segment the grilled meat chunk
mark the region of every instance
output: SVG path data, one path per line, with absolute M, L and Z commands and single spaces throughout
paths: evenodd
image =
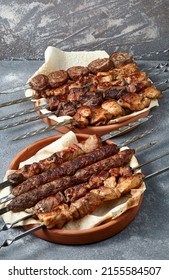
M 144 96 L 144 94 L 140 93 L 128 93 L 124 95 L 118 100 L 118 104 L 122 107 L 126 109 L 128 109 L 133 112 L 134 111 L 138 111 L 142 110 L 150 105 L 150 99 Z
M 66 83 L 67 83 L 69 77 L 68 76 L 67 71 L 63 70 L 57 70 L 59 71 L 55 71 L 49 74 L 48 76 L 48 80 L 49 84 L 52 88 L 57 87 L 59 87 Z
M 103 185 L 96 189 L 90 190 L 87 194 L 73 202 L 69 205 L 64 203 L 60 205 L 56 205 L 50 213 L 37 213 L 39 220 L 45 224 L 49 228 L 55 227 L 62 228 L 68 221 L 77 219 L 82 218 L 96 210 L 99 207 L 106 201 L 108 201 L 120 198 L 124 193 L 128 193 L 132 188 L 136 188 L 140 187 L 143 182 L 144 177 L 142 173 L 138 173 L 132 175 L 129 179 L 125 178 L 121 178 L 123 181 L 123 186 L 117 183 L 115 177 L 111 177 L 107 179 Z
M 108 101 L 104 101 L 101 106 L 104 110 L 108 111 L 113 117 L 113 118 L 117 117 L 122 116 L 124 115 L 124 111 L 122 107 L 118 104 L 116 100 L 106 100 Z
M 72 175 L 80 168 L 82 168 L 93 163 L 101 160 L 118 152 L 119 148 L 114 144 L 110 144 L 112 145 L 106 145 L 81 156 L 72 159 L 58 166 L 55 167 L 57 168 L 50 169 L 40 174 L 32 176 L 21 184 L 20 184 L 13 189 L 12 188 L 12 193 L 16 196 L 17 196 L 34 188 L 38 188 L 41 185 L 56 179 L 62 176 L 68 175 Z
M 68 74 L 71 80 L 72 79 L 74 81 L 78 80 L 81 76 L 85 76 L 89 74 L 89 71 L 87 67 L 81 66 L 72 66 L 74 67 L 69 67 L 71 68 L 67 69 Z
M 112 61 L 110 60 L 108 59 L 110 58 L 100 58 L 98 59 L 97 59 L 93 61 L 90 64 L 89 62 L 88 68 L 91 73 L 96 74 L 99 72 L 103 71 L 107 71 L 111 69 L 113 65 Z
M 34 76 L 29 83 L 30 87 L 35 90 L 45 90 L 48 86 L 49 85 L 48 81 L 48 77 L 46 75 L 42 74 L 37 74 L 39 75 Z
M 114 155 L 107 158 L 94 163 L 76 171 L 73 176 L 66 176 L 49 182 L 49 178 L 51 181 L 51 177 L 48 176 L 45 181 L 49 183 L 43 184 L 44 183 L 39 184 L 40 187 L 36 186 L 36 188 L 30 190 L 14 198 L 8 205 L 8 209 L 14 212 L 21 211 L 34 206 L 37 202 L 48 196 L 53 195 L 60 191 L 63 191 L 69 187 L 73 186 L 78 184 L 87 182 L 93 174 L 97 174 L 103 170 L 108 170 L 114 167 L 119 167 L 127 165 L 130 161 L 134 153 L 134 149 L 127 149 L 122 151 L 121 151 Z
M 132 55 L 128 53 L 124 52 L 115 52 L 110 55 L 110 60 L 112 61 L 115 68 L 117 67 L 117 68 L 129 63 L 131 63 L 133 60 Z

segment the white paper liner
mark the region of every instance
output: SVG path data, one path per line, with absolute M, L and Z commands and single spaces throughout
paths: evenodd
M 144 182 L 141 187 L 137 189 L 132 189 L 129 194 L 126 195 L 121 198 L 114 200 L 106 202 L 104 204 L 91 214 L 86 216 L 83 218 L 76 221 L 72 221 L 66 224 L 63 228 L 68 230 L 83 229 L 91 228 L 110 218 L 114 219 L 119 216 L 127 210 L 138 205 L 142 194 L 146 188 Z M 72 132 L 68 132 L 68 133 L 44 148 L 38 151 L 35 155 L 24 162 L 20 163 L 19 167 L 23 166 L 23 164 L 29 164 L 35 161 L 37 161 L 53 154 L 54 152 L 59 151 L 63 148 L 65 148 L 70 145 L 77 142 L 76 135 Z M 29 210 L 25 211 L 21 211 L 17 213 L 14 213 L 10 211 L 2 215 L 5 223 L 11 223 L 27 215 L 28 212 L 32 212 Z M 19 223 L 14 226 L 21 226 L 25 225 L 39 223 L 34 219 L 30 218 L 26 220 Z M 0 197 L 4 197 L 10 193 L 10 188 L 4 188 L 0 193 Z M 137 159 L 134 155 L 129 165 L 133 168 L 138 165 Z M 7 170 L 6 174 L 4 179 L 6 179 L 8 174 L 12 173 L 15 171 Z M 5 205 L 4 203 L 0 208 L 4 207 Z M 124 147 L 121 149 L 125 149 L 128 147 Z
M 57 70 L 67 70 L 69 67 L 81 65 L 79 66 L 86 66 L 92 61 L 98 58 L 102 58 L 109 57 L 109 55 L 104 51 L 99 50 L 95 51 L 86 51 L 66 52 L 54 47 L 48 46 L 45 52 L 45 61 L 43 65 L 29 78 L 28 82 L 35 76 L 40 73 L 48 75 L 50 73 Z M 157 99 L 153 99 L 155 100 L 151 100 L 150 106 L 140 111 L 131 113 L 131 114 L 114 119 L 109 122 L 109 124 L 119 123 L 127 120 L 142 113 L 150 110 L 151 108 L 159 105 Z M 67 120 L 72 119 L 72 118 L 68 116 L 58 117 L 52 115 L 48 117 L 48 118 L 57 122 L 62 122 Z M 47 104 L 46 100 L 47 99 L 43 98 L 37 101 L 33 100 L 36 104 L 38 106 L 43 104 Z M 34 95 L 33 94 L 33 90 L 29 89 L 25 92 L 26 97 Z M 50 112 L 46 109 L 42 109 L 41 112 L 43 114 Z

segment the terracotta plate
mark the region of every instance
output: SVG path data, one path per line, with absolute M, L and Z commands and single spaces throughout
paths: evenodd
M 143 196 L 142 195 L 138 206 L 130 209 L 117 218 L 113 220 L 107 222 L 91 229 L 79 230 L 71 230 L 53 229 L 47 230 L 49 229 L 42 229 L 33 233 L 35 235 L 42 239 L 52 242 L 56 243 L 67 244 L 87 244 L 97 242 L 113 236 L 121 231 L 128 226 L 130 222 L 134 219 L 141 206 Z M 51 143 L 60 137 L 62 135 L 58 135 L 46 138 L 45 138 L 34 143 L 30 145 L 19 153 L 12 161 L 9 166 L 9 169 L 17 169 L 20 162 L 25 160 L 32 156 L 39 150 Z M 77 134 L 78 141 L 86 139 L 89 135 Z M 38 225 L 28 225 L 23 227 L 28 230 Z M 108 140 L 107 143 L 111 143 Z
M 112 131 L 115 131 L 122 127 L 127 125 L 130 123 L 146 116 L 149 115 L 150 110 L 148 110 L 146 111 L 141 113 L 133 117 L 126 116 L 126 120 L 124 117 L 124 120 L 118 123 L 114 124 L 99 126 L 88 126 L 85 128 L 72 128 L 69 126 L 61 126 L 56 128 L 56 130 L 62 133 L 66 133 L 71 130 L 76 133 L 89 134 L 96 134 L 99 136 L 101 136 Z M 43 118 L 42 120 L 49 126 L 56 124 L 56 121 L 53 120 L 49 118 Z M 130 131 L 135 128 L 130 128 L 129 130 L 124 133 L 126 133 Z M 39 111 L 38 114 L 41 114 Z

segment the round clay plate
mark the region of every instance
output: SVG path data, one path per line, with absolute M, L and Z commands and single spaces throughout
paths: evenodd
M 115 131 L 122 127 L 126 126 L 126 125 L 139 119 L 145 117 L 149 115 L 150 110 L 147 110 L 135 116 L 131 117 L 128 115 L 129 116 L 124 116 L 120 122 L 108 125 L 98 126 L 88 126 L 85 128 L 71 128 L 70 125 L 65 126 L 61 126 L 54 128 L 58 131 L 62 133 L 66 133 L 71 130 L 76 133 L 89 134 L 96 134 L 99 136 L 101 136 L 112 131 Z M 53 120 L 47 117 L 48 118 L 43 118 L 42 121 L 44 122 L 49 126 L 57 124 L 55 123 L 57 122 Z M 135 128 L 129 128 L 125 133 L 129 132 L 130 131 Z M 37 113 L 41 115 L 41 113 L 39 112 Z
M 109 221 L 96 227 L 90 229 L 80 230 L 71 230 L 53 229 L 47 230 L 49 229 L 41 229 L 33 233 L 35 235 L 40 238 L 54 243 L 67 244 L 87 244 L 96 242 L 101 241 L 110 237 L 118 233 L 128 226 L 130 222 L 134 219 L 141 206 L 143 195 L 140 199 L 139 205 L 126 211 L 120 216 L 113 220 L 109 220 Z M 62 135 L 58 135 L 46 138 L 45 138 L 34 143 L 30 145 L 20 152 L 12 161 L 9 166 L 9 169 L 14 169 L 14 170 L 18 169 L 19 163 L 27 159 L 35 154 L 39 150 L 51 143 L 60 137 Z M 78 141 L 84 140 L 90 135 L 76 134 Z M 27 230 L 37 226 L 37 224 L 33 225 L 29 225 L 23 227 Z M 107 141 L 108 144 L 113 142 Z

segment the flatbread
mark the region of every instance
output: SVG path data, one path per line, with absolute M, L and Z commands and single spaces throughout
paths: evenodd
M 66 224 L 63 228 L 68 230 L 83 229 L 91 228 L 99 224 L 108 219 L 114 219 L 116 218 L 129 209 L 138 205 L 141 197 L 146 188 L 144 182 L 141 187 L 137 189 L 131 189 L 130 193 L 118 199 L 106 202 L 104 204 L 91 214 L 86 216 L 83 218 L 76 221 L 72 221 Z M 55 152 L 67 147 L 72 144 L 77 143 L 77 139 L 75 134 L 71 131 L 66 134 L 60 138 L 44 148 L 40 150 L 32 157 L 25 161 L 20 163 L 19 167 L 21 167 L 25 164 L 29 164 L 44 158 L 51 155 Z M 32 211 L 28 208 L 26 211 L 22 211 L 15 213 L 10 211 L 2 215 L 5 223 L 11 223 L 25 216 Z M 38 223 L 35 219 L 30 218 L 26 220 L 19 222 L 16 226 L 21 226 Z M 135 156 L 133 156 L 129 165 L 133 168 L 139 165 Z M 10 188 L 6 188 L 0 191 L 0 197 L 4 197 L 10 193 Z M 13 170 L 7 170 L 4 180 L 7 178 L 7 175 L 14 172 Z M 0 208 L 6 206 L 3 203 Z M 123 147 L 122 149 L 127 149 L 127 147 Z

